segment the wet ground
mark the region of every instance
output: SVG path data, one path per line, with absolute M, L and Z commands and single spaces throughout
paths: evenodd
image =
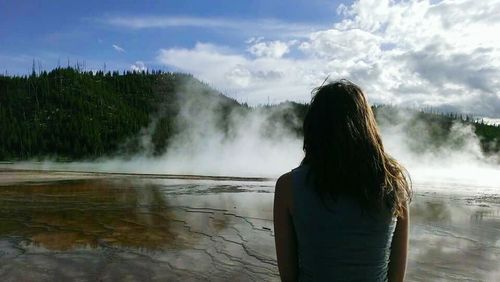
M 182 179 L 133 175 L 86 175 L 82 178 L 73 173 L 73 177 L 31 178 L 14 177 L 16 181 L 0 182 L 0 281 L 52 281 L 57 280 L 100 281 L 197 281 L 201 280 L 224 281 L 278 281 L 272 222 L 273 181 L 262 179 L 244 179 L 189 177 Z M 416 187 L 417 193 L 411 207 L 411 236 L 408 281 L 462 280 L 467 281 L 500 281 L 500 196 L 492 194 L 464 193 L 458 194 L 446 193 L 427 184 Z

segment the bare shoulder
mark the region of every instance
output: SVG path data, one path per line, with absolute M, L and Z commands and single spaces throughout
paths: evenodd
M 276 192 L 284 192 L 290 190 L 291 190 L 292 180 L 292 176 L 291 172 L 287 172 L 279 177 L 276 183 Z
M 292 184 L 292 172 L 287 172 L 279 177 L 277 183 L 276 181 L 276 186 L 288 186 Z
M 293 198 L 292 191 L 292 176 L 291 172 L 289 172 L 284 174 L 279 177 L 276 183 L 275 194 L 275 201 L 279 202 L 280 204 L 285 206 L 287 207 L 291 207 L 292 199 Z

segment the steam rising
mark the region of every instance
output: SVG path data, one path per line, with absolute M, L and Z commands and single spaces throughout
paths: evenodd
M 416 116 L 400 111 L 397 115 L 397 123 L 388 122 L 384 117 L 380 117 L 378 121 L 385 147 L 387 151 L 407 168 L 415 185 L 422 190 L 437 190 L 445 189 L 449 193 L 500 193 L 500 159 L 498 155 L 487 155 L 482 151 L 479 140 L 472 126 L 454 122 L 449 134 L 440 146 L 436 146 L 430 133 L 433 129 L 428 125 L 418 120 Z M 408 123 L 417 123 L 418 132 L 412 134 L 407 131 Z
M 41 168 L 115 172 L 241 176 L 275 177 L 298 166 L 303 156 L 302 147 L 302 138 L 278 121 L 273 121 L 271 115 L 276 111 L 289 111 L 290 122 L 300 127 L 301 122 L 287 106 L 277 107 L 258 107 L 247 111 L 233 110 L 226 116 L 227 128 L 221 128 L 219 112 L 221 100 L 203 98 L 196 88 L 188 86 L 178 93 L 180 109 L 175 121 L 184 129 L 169 139 L 168 150 L 159 156 L 143 153 L 126 159 L 122 157 L 86 162 L 63 164 L 46 161 L 41 164 Z M 422 122 L 417 133 L 410 134 L 406 129 L 409 122 L 418 123 L 415 116 L 400 111 L 396 117 L 397 122 L 390 121 L 381 115 L 378 120 L 386 150 L 406 167 L 417 187 L 428 187 L 440 182 L 439 187 L 446 187 L 454 190 L 449 192 L 466 192 L 467 188 L 459 188 L 474 186 L 481 191 L 500 192 L 499 158 L 485 156 L 481 150 L 479 142 L 471 127 L 456 123 L 452 127 L 451 132 L 442 146 L 433 146 L 429 128 Z M 141 139 L 146 151 L 150 151 L 152 133 L 156 120 L 148 128 L 142 131 Z

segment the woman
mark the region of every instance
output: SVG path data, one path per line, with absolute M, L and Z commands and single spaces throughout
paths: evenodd
M 403 167 L 385 152 L 373 113 L 361 88 L 346 80 L 341 80 L 320 87 L 316 90 L 303 124 L 305 156 L 300 166 L 279 178 L 276 185 L 274 207 L 275 239 L 279 272 L 283 281 L 403 281 L 406 267 L 409 216 L 408 205 L 411 195 L 410 183 Z

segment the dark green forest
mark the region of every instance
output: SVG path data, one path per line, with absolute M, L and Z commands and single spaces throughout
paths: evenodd
M 152 155 L 159 155 L 167 151 L 170 138 L 185 129 L 187 125 L 177 118 L 182 105 L 188 99 L 196 102 L 200 110 L 209 103 L 221 131 L 230 136 L 232 125 L 229 121 L 229 116 L 237 112 L 242 118 L 249 113 L 257 111 L 266 112 L 267 126 L 264 131 L 272 135 L 276 126 L 286 127 L 291 134 L 301 135 L 301 122 L 307 110 L 307 105 L 293 102 L 252 107 L 229 98 L 188 74 L 155 71 L 149 72 L 88 72 L 69 67 L 55 69 L 49 72 L 44 71 L 25 76 L 0 76 L 0 160 L 7 161 L 49 158 L 60 160 L 79 160 L 118 155 L 132 155 L 145 150 L 138 136 L 149 127 L 152 147 L 148 153 Z M 469 116 L 457 114 L 445 114 L 407 109 L 406 113 L 412 116 L 405 129 L 409 135 L 419 136 L 424 129 L 432 141 L 431 146 L 441 146 L 449 141 L 450 130 L 454 124 L 459 123 L 472 126 L 481 143 L 482 149 L 489 154 L 497 154 L 500 150 L 500 127 L 474 120 Z M 389 124 L 398 122 L 403 110 L 388 106 L 374 106 L 377 119 Z M 419 142 L 412 145 L 417 150 L 426 150 Z M 199 123 L 205 122 L 201 117 Z

